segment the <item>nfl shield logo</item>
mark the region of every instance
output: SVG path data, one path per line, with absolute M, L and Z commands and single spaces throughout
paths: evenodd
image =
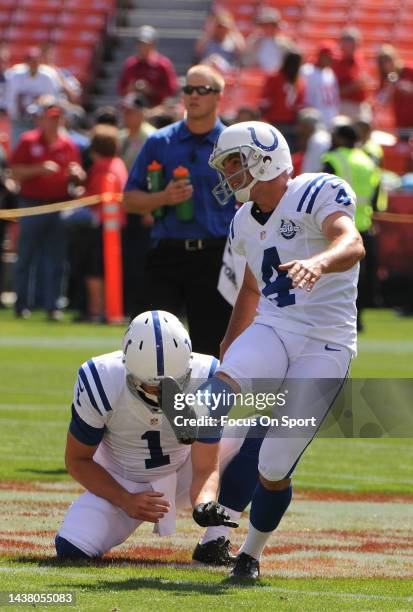
M 153 426 L 155 426 L 159 424 L 159 419 L 156 417 L 152 417 L 150 421 L 150 424 Z
M 264 230 L 265 231 L 261 231 L 260 234 L 260 240 L 265 240 L 266 236 L 266 231 Z

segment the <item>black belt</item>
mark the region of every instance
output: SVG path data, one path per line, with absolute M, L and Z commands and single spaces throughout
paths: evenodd
M 207 238 L 199 239 L 195 238 L 191 239 L 161 239 L 154 243 L 155 248 L 177 248 L 182 249 L 186 251 L 198 251 L 203 250 L 207 248 L 214 247 L 224 247 L 227 238 L 223 237 L 224 238 Z

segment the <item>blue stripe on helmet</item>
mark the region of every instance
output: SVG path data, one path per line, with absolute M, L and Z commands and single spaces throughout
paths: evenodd
M 153 321 L 155 336 L 156 351 L 157 365 L 157 376 L 164 376 L 164 358 L 163 343 L 161 325 L 158 311 L 151 311 Z
M 97 389 L 101 400 L 106 411 L 111 411 L 111 406 L 105 392 L 102 384 L 96 367 L 92 359 L 90 359 L 87 363 L 89 367 L 91 372 Z

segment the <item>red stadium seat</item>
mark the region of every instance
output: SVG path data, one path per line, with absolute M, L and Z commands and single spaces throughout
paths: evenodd
M 27 8 L 39 12 L 57 11 L 61 11 L 65 9 L 65 4 L 64 0 L 20 0 L 19 4 L 19 8 Z
M 239 108 L 243 106 L 249 106 L 255 109 L 258 108 L 262 90 L 266 75 L 263 71 L 256 69 L 245 68 L 231 76 L 225 78 L 227 83 L 220 105 L 220 114 L 229 118 L 233 118 L 236 114 Z
M 94 59 L 94 48 L 90 46 L 69 46 L 59 45 L 53 48 L 53 57 L 55 64 L 62 68 L 70 70 L 83 85 L 87 84 L 91 79 Z
M 37 45 L 41 43 L 49 40 L 50 36 L 50 29 L 44 28 L 26 28 L 15 26 L 17 27 L 12 26 L 5 31 L 4 36 L 5 41 L 10 42 L 18 42 L 26 45 L 26 47 Z
M 39 12 L 23 9 L 19 9 L 14 12 L 13 16 L 12 25 L 18 27 L 22 27 L 26 29 L 46 28 L 49 28 L 54 26 L 57 20 L 59 13 L 56 11 L 50 12 Z
M 100 32 L 104 30 L 107 22 L 106 16 L 102 14 L 85 14 L 87 13 L 76 14 L 65 12 L 60 17 L 57 24 L 59 28 L 67 30 L 79 29 L 83 30 L 87 29 Z
M 91 13 L 89 12 L 97 13 L 99 12 L 105 14 L 111 13 L 115 8 L 116 4 L 115 0 L 87 0 L 87 2 L 84 0 L 66 0 L 64 5 L 65 11 L 72 12 L 84 12 Z
M 7 10 L 1 9 L 0 12 L 0 27 L 3 29 L 10 25 L 11 23 L 12 12 L 11 10 Z
M 90 46 L 94 47 L 99 43 L 100 39 L 99 32 L 88 29 L 75 30 L 69 29 L 56 28 L 52 33 L 51 38 L 52 42 L 67 46 L 79 46 L 81 47 Z

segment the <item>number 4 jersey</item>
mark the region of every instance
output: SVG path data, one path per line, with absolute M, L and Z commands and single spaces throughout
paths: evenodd
M 126 385 L 122 350 L 94 357 L 80 367 L 74 390 L 70 431 L 75 438 L 84 444 L 93 445 L 99 444 L 94 457 L 95 461 L 110 471 L 135 482 L 149 482 L 174 472 L 183 464 L 190 452 L 190 447 L 178 443 L 168 423 L 162 423 L 162 414 L 153 412 L 141 401 L 132 395 Z M 193 353 L 191 362 L 192 372 L 192 381 L 190 386 L 197 386 L 213 374 L 219 362 L 215 357 Z
M 352 353 L 356 354 L 356 299 L 359 264 L 344 272 L 324 274 L 315 284 L 311 292 L 292 287 L 292 282 L 285 271 L 279 272 L 278 265 L 294 260 L 306 259 L 327 249 L 328 241 L 322 231 L 323 221 L 330 215 L 337 212 L 343 212 L 353 219 L 355 215 L 356 196 L 350 186 L 343 180 L 333 175 L 322 173 L 307 173 L 292 179 L 278 205 L 270 215 L 255 214 L 256 207 L 250 202 L 241 207 L 234 218 L 230 230 L 231 247 L 237 252 L 244 255 L 249 266 L 257 281 L 261 296 L 255 321 L 326 342 L 334 342 L 348 348 Z

